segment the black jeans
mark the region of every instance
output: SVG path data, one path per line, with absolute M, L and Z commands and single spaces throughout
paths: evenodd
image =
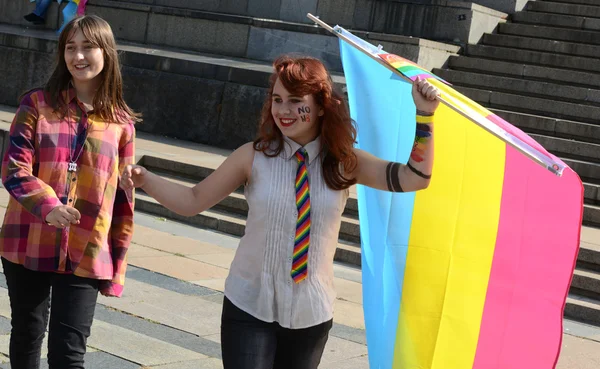
M 237 307 L 225 296 L 223 306 L 221 329 L 221 344 L 224 369 L 316 369 L 319 365 L 332 324 L 332 320 L 315 326 L 303 329 L 287 329 L 282 327 L 276 322 L 268 323 L 255 318 Z
M 48 363 L 50 369 L 83 369 L 87 338 L 89 337 L 97 299 L 99 281 L 68 274 L 47 273 L 31 271 L 18 264 L 12 263 L 2 257 L 2 263 L 8 287 L 11 309 L 11 331 L 9 351 L 11 369 L 38 369 L 40 365 L 41 347 L 50 314 L 48 349 Z M 50 310 L 50 293 L 52 306 Z

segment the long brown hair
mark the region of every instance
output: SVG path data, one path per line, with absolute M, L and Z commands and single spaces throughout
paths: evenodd
M 100 17 L 93 15 L 88 15 L 75 18 L 69 22 L 59 36 L 56 67 L 44 88 L 45 95 L 53 108 L 64 116 L 68 105 L 61 92 L 69 89 L 71 75 L 66 65 L 64 54 L 67 42 L 77 30 L 81 30 L 86 39 L 93 45 L 102 49 L 104 57 L 104 67 L 101 73 L 101 81 L 98 89 L 93 99 L 93 109 L 103 120 L 121 123 L 140 121 L 140 115 L 132 110 L 124 101 L 122 88 L 123 84 L 114 36 L 110 25 Z
M 283 149 L 284 142 L 282 133 L 277 126 L 271 113 L 273 88 L 278 78 L 288 92 L 298 96 L 313 95 L 317 104 L 323 108 L 324 114 L 320 118 L 321 152 L 323 156 L 323 176 L 328 187 L 334 190 L 340 190 L 345 189 L 356 183 L 356 180 L 346 178 L 343 174 L 351 172 L 356 168 L 357 158 L 353 151 L 353 145 L 356 140 L 356 129 L 342 95 L 334 90 L 333 82 L 325 66 L 318 59 L 307 57 L 281 56 L 273 62 L 274 72 L 271 76 L 268 96 L 263 106 L 259 128 L 258 137 L 254 142 L 254 149 L 261 152 L 270 157 L 278 156 Z

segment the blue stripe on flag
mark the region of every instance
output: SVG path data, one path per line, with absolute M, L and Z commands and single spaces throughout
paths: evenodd
M 415 195 L 411 193 L 394 194 L 358 185 L 358 194 L 362 255 L 363 299 L 370 369 L 387 369 L 392 367 L 402 288 Z M 411 85 L 397 78 L 393 78 L 393 73 L 360 51 L 340 40 L 341 55 L 347 84 L 351 114 L 358 126 L 358 147 L 386 160 L 406 163 L 415 139 L 415 108 L 411 93 Z

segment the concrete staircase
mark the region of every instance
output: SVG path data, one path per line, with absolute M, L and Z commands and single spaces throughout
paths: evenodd
M 524 10 L 513 14 L 507 23 L 500 24 L 496 33 L 484 35 L 481 43 L 467 46 L 463 55 L 450 57 L 447 68 L 432 70 L 438 75 L 450 82 L 460 91 L 527 132 L 551 152 L 560 157 L 578 173 L 584 182 L 584 213 L 581 248 L 566 309 L 565 316 L 600 325 L 600 249 L 597 245 L 600 238 L 600 143 L 600 0 L 556 0 L 552 1 L 530 1 Z
M 223 148 L 233 149 L 253 138 L 271 67 L 268 62 L 280 52 L 299 51 L 324 59 L 333 71 L 335 84 L 344 85 L 336 38 L 309 24 L 278 20 L 277 15 L 269 16 L 273 10 L 258 6 L 261 0 L 197 2 L 192 1 L 134 0 L 126 1 L 90 0 L 88 9 L 110 21 L 119 39 L 127 102 L 146 116 L 138 130 L 181 139 Z M 457 56 L 458 46 L 394 34 L 355 32 L 360 36 L 431 69 L 440 67 L 448 61 L 449 69 L 434 69 L 439 75 L 455 84 L 457 88 L 528 132 L 547 148 L 562 157 L 584 179 L 586 208 L 580 256 L 566 312 L 568 316 L 600 325 L 600 233 L 597 228 L 600 223 L 600 128 L 597 124 L 600 108 L 600 61 L 594 53 L 600 46 L 594 35 L 600 35 L 600 18 L 592 11 L 600 8 L 599 0 L 574 0 L 563 4 L 546 1 L 531 2 L 524 11 L 513 14 L 511 22 L 499 25 L 498 34 L 485 34 L 480 44 L 467 46 L 464 55 Z M 57 37 L 51 29 L 26 29 L 20 17 L 30 11 L 26 1 L 0 0 L 0 41 L 0 104 L 15 105 L 17 96 L 23 91 L 45 81 L 50 70 Z M 243 234 L 247 205 L 239 190 L 210 210 L 194 217 L 184 218 L 170 212 L 142 193 L 137 196 L 137 209 L 238 236 Z M 216 166 L 185 163 L 146 153 L 140 160 L 149 169 L 175 180 L 190 184 L 203 180 Z M 344 213 L 336 260 L 360 265 L 360 244 L 356 198 L 353 190 Z M 359 4 L 366 2 L 356 0 L 356 9 L 339 14 L 341 21 L 335 21 L 335 8 L 329 7 L 322 19 L 367 31 L 401 32 L 404 28 L 401 22 L 364 23 L 358 15 Z M 500 15 L 465 2 L 435 1 L 441 10 L 468 12 L 471 21 L 479 15 L 497 24 Z M 425 20 L 429 11 L 410 1 L 394 5 L 396 14 L 421 14 Z M 47 28 L 57 27 L 59 7 L 53 3 Z M 480 37 L 470 32 L 462 32 L 464 43 Z M 388 8 L 379 6 L 370 7 L 372 14 L 384 14 Z M 304 9 L 318 15 L 322 5 L 317 9 Z M 278 14 L 284 19 L 283 7 L 283 0 Z M 561 8 L 552 15 L 552 6 Z M 439 35 L 439 39 L 453 38 Z
M 106 0 L 89 0 L 87 9 L 89 14 L 97 14 L 108 20 L 118 38 L 124 77 L 125 95 L 129 104 L 144 115 L 144 123 L 139 129 L 148 132 L 200 143 L 233 149 L 254 138 L 269 75 L 271 71 L 270 63 L 278 54 L 293 51 L 321 58 L 333 71 L 335 83 L 343 84 L 337 38 L 314 25 L 284 21 L 269 16 L 268 2 L 257 0 L 238 1 L 218 0 L 209 2 L 189 1 L 171 1 L 150 0 L 112 1 Z M 45 26 L 31 27 L 21 17 L 32 10 L 33 5 L 26 1 L 0 0 L 0 71 L 3 87 L 0 91 L 0 104 L 15 105 L 18 96 L 24 91 L 45 81 L 52 68 L 53 52 L 57 44 L 55 30 L 59 22 L 60 7 L 53 1 Z M 459 51 L 459 46 L 400 35 L 358 31 L 358 35 L 429 68 L 439 67 Z M 278 13 L 289 19 L 291 15 L 284 12 L 286 6 L 282 2 Z M 466 3 L 460 1 L 457 6 L 466 11 Z M 335 13 L 335 7 L 325 13 L 330 17 Z M 306 10 L 318 14 L 316 8 Z M 495 16 L 495 24 L 502 19 Z M 438 5 L 441 10 L 447 5 Z

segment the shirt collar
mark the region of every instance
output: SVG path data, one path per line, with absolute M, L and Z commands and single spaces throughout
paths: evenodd
M 84 106 L 77 97 L 77 93 L 71 82 L 70 82 L 68 87 L 67 89 L 62 91 L 62 95 L 66 103 L 66 104 L 70 105 L 73 102 L 80 108 L 82 112 L 86 112 L 86 108 Z M 88 116 L 94 113 L 93 107 L 91 111 L 87 111 Z
M 317 138 L 304 146 L 304 147 L 308 154 L 308 164 L 310 164 L 319 154 L 321 150 L 321 138 L 319 135 Z M 294 155 L 302 146 L 285 136 L 283 136 L 284 142 L 283 148 L 284 146 L 283 152 L 285 159 L 290 160 Z
M 62 95 L 66 103 L 70 103 L 76 99 L 77 95 L 76 91 L 69 82 L 69 87 L 65 90 L 63 90 Z

